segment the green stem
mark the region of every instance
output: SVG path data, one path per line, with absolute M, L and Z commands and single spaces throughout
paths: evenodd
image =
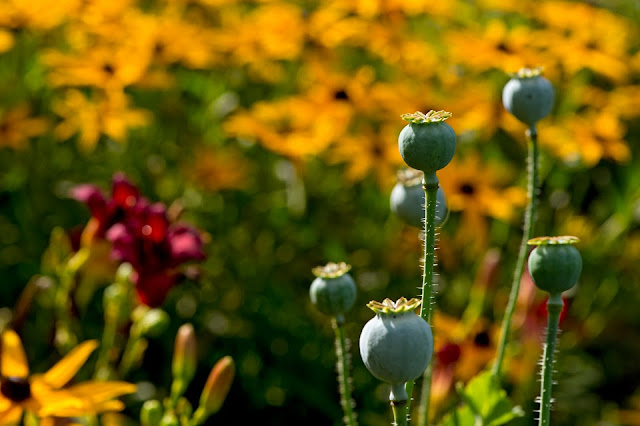
M 422 290 L 422 301 L 420 313 L 421 317 L 430 324 L 432 323 L 433 310 L 432 301 L 434 294 L 435 237 L 435 225 L 436 215 L 437 193 L 439 182 L 435 172 L 425 173 L 423 185 L 425 193 L 425 241 Z M 430 365 L 425 371 L 423 375 L 423 380 L 420 407 L 419 425 L 426 425 L 428 421 L 430 388 L 431 384 L 432 369 Z M 406 387 L 407 393 L 409 396 L 406 406 L 406 411 L 407 417 L 410 417 L 410 406 L 412 393 L 414 385 L 414 381 L 408 381 Z
M 550 425 L 551 398 L 552 390 L 552 378 L 554 359 L 554 354 L 560 316 L 564 303 L 561 297 L 561 293 L 551 294 L 547 303 L 548 319 L 546 342 L 543 353 L 543 359 L 541 376 L 542 377 L 540 401 L 541 405 L 540 411 L 539 426 L 546 426 Z
M 109 316 L 105 314 L 105 325 L 102 337 L 98 358 L 96 364 L 94 376 L 95 378 L 104 380 L 109 379 L 109 352 L 114 345 L 117 332 L 117 318 L 109 318 Z
M 347 426 L 357 426 L 356 415 L 354 411 L 354 402 L 351 395 L 350 360 L 350 356 L 348 350 L 348 343 L 345 337 L 344 328 L 342 325 L 344 321 L 342 318 L 338 317 L 332 320 L 332 324 L 336 337 L 335 344 L 337 360 L 337 367 L 339 387 L 341 396 L 341 403 L 344 413 L 344 421 Z
M 493 365 L 492 372 L 494 377 L 500 377 L 507 343 L 509 337 L 512 318 L 514 313 L 520 287 L 521 279 L 528 252 L 528 247 L 527 242 L 531 237 L 535 216 L 536 192 L 537 184 L 538 162 L 537 132 L 534 124 L 528 131 L 529 140 L 528 147 L 528 178 L 527 195 L 529 201 L 525 213 L 523 235 L 515 268 L 511 288 L 510 294 L 502 324 L 499 344 L 498 346 L 496 359 Z
M 434 364 L 430 363 L 424 373 L 423 378 L 418 417 L 418 425 L 424 426 L 428 425 L 429 417 L 429 407 L 431 391 L 432 375 L 433 369 L 433 365 Z
M 398 426 L 407 426 L 408 424 L 406 412 L 406 406 L 408 405 L 406 401 L 400 401 L 396 402 L 392 401 L 391 404 L 394 420 L 393 425 Z

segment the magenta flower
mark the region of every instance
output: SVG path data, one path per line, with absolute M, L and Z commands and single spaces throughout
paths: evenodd
M 170 289 L 182 279 L 180 266 L 186 262 L 205 259 L 201 234 L 195 229 L 184 224 L 170 223 L 165 205 L 161 203 L 150 204 L 145 198 L 140 196 L 138 189 L 121 174 L 115 174 L 113 180 L 112 199 L 107 199 L 95 185 L 81 185 L 74 188 L 71 193 L 72 197 L 87 204 L 94 219 L 98 224 L 94 237 L 106 239 L 112 243 L 111 257 L 118 262 L 128 262 L 133 266 L 134 272 L 132 279 L 135 285 L 140 302 L 153 307 L 160 306 L 164 301 Z

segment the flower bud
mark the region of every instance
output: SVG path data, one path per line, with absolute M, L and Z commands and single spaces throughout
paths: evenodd
M 528 260 L 529 272 L 536 286 L 540 289 L 548 292 L 552 295 L 557 295 L 573 287 L 576 283 L 580 275 L 582 267 L 582 261 L 580 253 L 572 244 L 579 241 L 577 237 L 567 236 L 560 237 L 540 237 L 529 240 L 528 244 L 537 246 L 531 253 Z
M 157 337 L 164 332 L 170 323 L 170 319 L 167 313 L 161 309 L 157 308 L 153 308 L 148 310 L 139 321 L 137 325 L 141 336 Z
M 415 169 L 431 174 L 445 167 L 452 160 L 456 147 L 456 135 L 454 130 L 444 121 L 452 115 L 444 111 L 430 111 L 426 114 L 419 112 L 401 115 L 403 119 L 409 122 L 400 133 L 398 140 L 400 154 L 407 165 Z
M 541 75 L 541 68 L 527 69 L 529 68 L 523 68 L 508 81 L 503 90 L 502 97 L 504 107 L 519 120 L 529 126 L 535 125 L 537 121 L 547 116 L 552 110 L 554 99 L 554 91 L 550 82 Z
M 433 351 L 433 338 L 431 328 L 427 322 L 413 311 L 421 304 L 418 299 L 407 300 L 403 297 L 395 303 L 389 299 L 385 299 L 382 303 L 373 301 L 366 305 L 375 312 L 376 316 L 365 325 L 361 333 L 359 343 L 361 356 L 364 363 L 373 376 L 391 385 L 390 401 L 406 401 L 408 396 L 405 390 L 404 384 L 419 377 L 426 369 L 432 357 Z
M 190 324 L 184 324 L 179 328 L 176 336 L 172 366 L 173 381 L 171 392 L 172 397 L 176 399 L 185 392 L 186 388 L 193 378 L 197 365 L 197 344 L 193 326 Z
M 390 196 L 390 203 L 391 211 L 401 219 L 408 225 L 418 228 L 424 228 L 425 210 L 425 191 L 422 185 L 423 173 L 412 169 L 407 169 L 398 173 L 398 182 L 393 189 Z M 444 191 L 438 186 L 437 194 L 435 226 L 441 226 L 447 217 L 448 213 Z
M 140 414 L 140 418 L 142 426 L 153 426 L 158 425 L 161 421 L 163 417 L 163 409 L 161 403 L 157 400 L 147 400 L 143 405 Z
M 208 416 L 213 414 L 220 410 L 230 389 L 235 373 L 235 367 L 233 357 L 226 356 L 219 360 L 212 369 L 202 392 L 199 405 Z
M 343 315 L 352 307 L 355 302 L 356 296 L 356 286 L 354 280 L 348 273 L 351 267 L 343 262 L 339 264 L 331 262 L 323 267 L 317 267 L 312 270 L 316 278 L 312 283 L 310 289 L 310 298 L 313 304 L 322 312 L 328 315 L 337 317 L 339 321 L 343 321 Z
M 120 265 L 116 271 L 115 281 L 119 283 L 129 284 L 131 279 L 131 275 L 133 272 L 133 268 L 131 264 L 127 262 L 125 262 Z

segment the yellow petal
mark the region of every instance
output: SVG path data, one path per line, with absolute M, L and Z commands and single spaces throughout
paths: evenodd
M 20 420 L 21 420 L 22 414 L 23 409 L 19 405 L 15 405 L 6 411 L 0 413 L 0 424 L 4 425 L 19 424 Z
M 19 337 L 13 330 L 7 330 L 2 335 L 2 339 L 0 349 L 0 361 L 1 365 L 0 370 L 0 375 L 7 377 L 16 377 L 25 378 L 29 375 L 29 370 L 26 356 Z
M 75 385 L 74 385 L 67 389 L 67 391 L 79 397 L 83 397 L 97 404 L 119 396 L 136 392 L 137 386 L 131 383 L 114 381 L 108 382 L 90 381 Z
M 91 340 L 82 343 L 75 348 L 42 376 L 42 380 L 54 388 L 60 388 L 68 383 L 71 379 L 84 364 L 93 351 L 97 348 L 98 344 L 96 340 Z

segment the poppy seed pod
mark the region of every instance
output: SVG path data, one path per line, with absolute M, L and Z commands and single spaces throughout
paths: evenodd
M 519 120 L 529 126 L 533 126 L 541 119 L 547 116 L 552 110 L 554 99 L 554 90 L 550 82 L 541 75 L 541 68 L 527 69 L 529 68 L 523 68 L 508 81 L 504 87 L 502 97 L 504 107 Z
M 528 260 L 529 272 L 535 284 L 538 288 L 551 294 L 559 294 L 572 288 L 576 283 L 580 275 L 582 267 L 582 261 L 580 253 L 572 244 L 579 241 L 577 237 L 565 236 L 559 237 L 540 237 L 529 240 L 528 244 L 537 246 L 531 253 Z
M 398 141 L 400 154 L 408 166 L 426 173 L 433 173 L 445 167 L 452 160 L 456 147 L 456 136 L 454 130 L 444 121 L 452 115 L 448 112 L 432 110 L 425 114 L 418 112 L 411 114 L 403 114 L 402 118 L 410 123 L 404 127 L 399 136 Z
M 385 299 L 382 303 L 373 301 L 366 305 L 375 312 L 376 316 L 365 325 L 360 336 L 360 354 L 365 365 L 372 375 L 380 380 L 391 384 L 390 401 L 405 401 L 408 397 L 404 384 L 421 376 L 427 367 L 432 357 L 433 351 L 433 338 L 430 326 L 425 320 L 414 312 L 421 302 L 417 299 L 407 300 L 402 298 L 395 302 Z
M 422 179 L 423 173 L 412 169 L 407 169 L 398 173 L 398 182 L 393 189 L 390 196 L 390 210 L 407 224 L 417 228 L 423 228 L 425 215 L 425 193 L 422 183 Z M 436 217 L 435 225 L 440 226 L 444 223 L 448 215 L 448 211 L 444 191 L 439 186 L 437 192 Z
M 310 289 L 310 298 L 312 303 L 323 313 L 337 318 L 343 321 L 343 315 L 352 307 L 355 302 L 356 296 L 356 287 L 354 279 L 347 273 L 352 267 L 343 262 L 338 264 L 331 262 L 323 267 L 317 267 L 312 270 L 316 278 L 312 283 Z

